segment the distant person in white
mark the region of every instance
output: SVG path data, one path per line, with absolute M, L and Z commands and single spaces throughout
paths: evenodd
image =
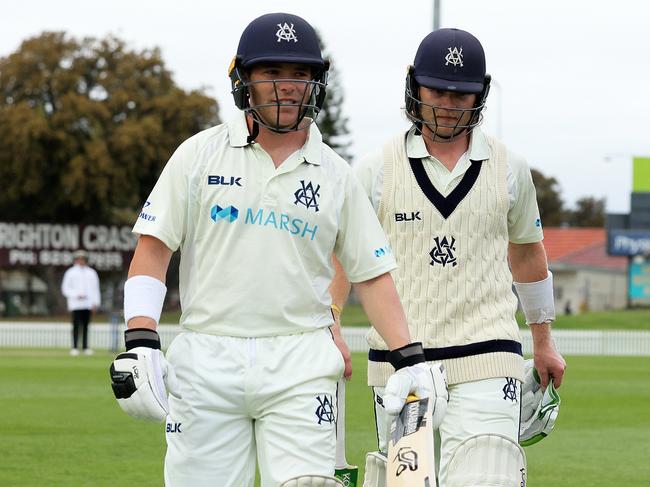
M 61 290 L 67 301 L 67 308 L 71 312 L 72 322 L 72 347 L 70 351 L 70 355 L 79 355 L 78 343 L 80 332 L 82 336 L 82 344 L 83 352 L 87 355 L 92 355 L 92 351 L 88 346 L 88 328 L 91 316 L 99 307 L 101 300 L 100 294 L 99 279 L 96 271 L 87 265 L 88 254 L 82 250 L 76 250 L 73 255 L 75 264 L 65 272 L 62 283 Z

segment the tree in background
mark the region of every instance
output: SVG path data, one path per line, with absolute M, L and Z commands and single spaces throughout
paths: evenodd
M 533 182 L 535 186 L 540 216 L 543 225 L 547 227 L 559 226 L 563 223 L 564 217 L 563 203 L 559 191 L 558 183 L 556 179 L 552 177 L 546 177 L 539 171 L 535 169 L 531 169 Z
M 45 32 L 39 36 L 25 40 L 16 52 L 0 60 L 0 174 L 3 190 L 0 194 L 0 221 L 43 221 L 131 223 L 135 220 L 135 213 L 146 199 L 162 168 L 176 147 L 185 139 L 203 129 L 218 123 L 217 102 L 200 91 L 186 92 L 176 85 L 157 48 L 137 52 L 128 48 L 123 41 L 115 37 L 74 39 L 61 32 Z
M 574 227 L 604 227 L 605 223 L 605 198 L 600 199 L 592 197 L 584 197 L 577 200 L 575 210 L 567 210 L 565 219 L 569 226 Z
M 318 125 L 323 137 L 323 142 L 328 145 L 347 161 L 350 162 L 352 158 L 349 152 L 350 143 L 349 138 L 348 119 L 343 112 L 344 96 L 343 89 L 339 81 L 339 73 L 327 51 L 321 36 L 317 32 L 323 53 L 323 56 L 331 62 L 329 73 L 326 99 L 323 107 L 317 119 Z

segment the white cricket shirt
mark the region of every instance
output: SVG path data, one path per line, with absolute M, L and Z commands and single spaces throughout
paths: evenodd
M 68 311 L 80 310 L 96 308 L 100 307 L 101 301 L 100 285 L 97 272 L 92 268 L 86 265 L 76 264 L 66 270 L 62 281 L 61 290 L 67 301 L 67 307 Z
M 509 200 L 508 223 L 509 241 L 516 244 L 539 242 L 543 240 L 543 233 L 535 191 L 530 170 L 524 158 L 508 150 L 507 155 L 506 175 Z M 444 196 L 448 195 L 458 184 L 471 165 L 471 160 L 484 160 L 490 157 L 490 150 L 484 133 L 477 127 L 471 132 L 469 150 L 462 155 L 451 172 L 439 161 L 428 153 L 422 137 L 415 135 L 415 129 L 411 128 L 408 133 L 406 147 L 408 157 L 422 159 L 426 173 L 437 190 Z M 383 160 L 381 150 L 360 159 L 354 166 L 355 173 L 371 201 L 374 208 L 378 211 L 383 189 Z
M 182 313 L 180 323 L 183 328 L 211 334 L 245 337 L 273 336 L 297 333 L 331 325 L 329 285 L 333 276 L 331 257 L 334 251 L 352 282 L 362 282 L 395 269 L 395 260 L 368 198 L 347 163 L 325 144 L 315 123 L 310 126 L 307 143 L 276 168 L 270 156 L 257 144 L 247 144 L 248 131 L 244 114 L 240 113 L 231 121 L 201 132 L 182 143 L 166 165 L 134 227 L 134 232 L 157 237 L 172 250 L 181 249 L 180 290 Z

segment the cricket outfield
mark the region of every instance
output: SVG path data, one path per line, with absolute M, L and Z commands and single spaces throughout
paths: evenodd
M 110 486 L 125 484 L 143 486 L 162 486 L 162 464 L 165 448 L 163 426 L 133 420 L 122 412 L 112 396 L 107 370 L 114 355 L 102 351 L 93 356 L 70 357 L 66 350 L 0 349 L 0 410 L 2 414 L 0 433 L 0 483 L 3 487 Z M 551 436 L 538 444 L 527 448 L 530 486 L 605 487 L 624 485 L 650 485 L 650 466 L 647 460 L 650 454 L 650 416 L 646 405 L 650 402 L 650 388 L 647 377 L 648 359 L 641 357 L 569 357 L 567 374 L 560 392 L 563 403 L 556 429 Z M 348 460 L 363 469 L 365 451 L 375 448 L 371 395 L 365 384 L 365 356 L 357 352 L 354 356 L 354 375 L 347 392 Z

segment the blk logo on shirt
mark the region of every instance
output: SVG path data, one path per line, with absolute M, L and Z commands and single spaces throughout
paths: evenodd
M 415 211 L 417 212 L 410 212 L 395 213 L 395 221 L 398 222 L 404 222 L 417 221 L 415 220 L 421 221 L 420 211 Z
M 237 186 L 242 187 L 241 181 L 242 177 L 213 175 L 208 175 L 208 185 L 216 185 L 233 186 Z

